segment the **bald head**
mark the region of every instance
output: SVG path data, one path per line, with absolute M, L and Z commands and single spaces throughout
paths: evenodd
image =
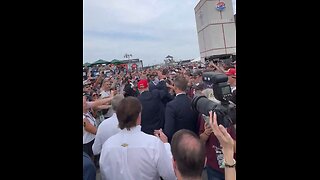
M 196 178 L 201 177 L 202 171 L 204 166 L 205 158 L 205 149 L 204 145 L 200 140 L 198 136 L 190 130 L 183 129 L 178 131 L 173 135 L 173 137 L 171 143 L 171 149 L 173 157 L 177 164 L 177 168 L 183 177 L 188 178 Z

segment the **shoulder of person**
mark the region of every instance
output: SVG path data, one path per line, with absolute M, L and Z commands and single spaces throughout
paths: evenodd
M 154 89 L 150 92 L 155 95 L 159 95 L 160 91 L 158 89 Z
M 171 108 L 175 107 L 176 102 L 176 98 L 174 98 L 174 99 L 167 103 L 166 107 L 170 107 Z
M 157 137 L 153 135 L 147 134 L 143 132 L 140 133 L 143 133 L 143 140 L 147 143 L 152 143 L 153 145 L 158 143 L 161 142 L 162 143 L 160 139 Z
M 119 142 L 120 135 L 119 132 L 120 134 L 122 130 L 120 130 L 120 131 L 107 139 L 103 145 L 103 146 L 107 146 L 108 147 L 110 145 L 115 144 L 118 142 Z M 108 145 L 106 145 L 107 143 Z
M 99 128 L 106 128 L 110 127 L 111 120 L 112 119 L 109 118 L 105 119 L 100 123 Z

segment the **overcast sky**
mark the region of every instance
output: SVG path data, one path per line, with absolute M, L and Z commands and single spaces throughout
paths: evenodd
M 146 66 L 158 63 L 162 63 L 164 59 L 167 55 L 171 55 L 176 59 L 190 59 L 200 57 L 199 51 L 194 10 L 194 8 L 200 0 L 83 0 L 83 62 L 93 62 L 99 59 L 103 59 L 109 61 L 113 59 L 124 59 L 123 56 L 127 53 L 132 54 L 134 58 L 141 58 Z

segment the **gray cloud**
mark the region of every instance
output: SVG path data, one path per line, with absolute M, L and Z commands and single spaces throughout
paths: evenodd
M 84 0 L 83 20 L 84 24 L 83 31 L 83 54 L 84 62 L 92 62 L 101 58 L 107 60 L 111 60 L 115 58 L 121 59 L 125 53 L 133 54 L 133 57 L 143 59 L 145 65 L 149 65 L 162 62 L 165 56 L 169 54 L 178 59 L 184 59 L 200 57 L 198 44 L 194 12 L 194 8 L 198 1 L 191 0 L 89 0 Z

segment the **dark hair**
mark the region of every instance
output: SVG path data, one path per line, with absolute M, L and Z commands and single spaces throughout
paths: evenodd
M 126 128 L 128 130 L 136 125 L 136 121 L 142 109 L 142 106 L 139 100 L 135 97 L 127 97 L 122 100 L 121 101 L 118 106 L 116 112 L 119 123 L 119 128 L 122 129 Z
M 168 69 L 163 69 L 162 71 L 162 75 L 167 75 L 169 73 Z
M 201 177 L 202 172 L 204 167 L 205 157 L 205 149 L 204 145 L 200 140 L 198 136 L 193 132 L 189 130 L 183 129 L 181 129 L 174 134 L 171 143 L 171 149 L 173 157 L 177 164 L 177 167 L 182 176 L 186 178 L 192 177 L 194 178 Z
M 186 90 L 188 82 L 183 76 L 177 76 L 174 81 L 174 86 L 178 88 L 179 90 L 184 91 Z

